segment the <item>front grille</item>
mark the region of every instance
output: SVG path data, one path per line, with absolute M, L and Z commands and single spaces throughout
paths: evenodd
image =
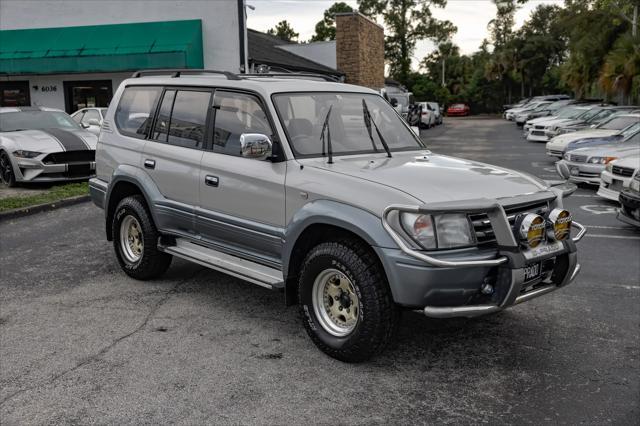
M 570 154 L 569 159 L 570 161 L 578 163 L 586 163 L 588 157 L 584 155 Z
M 563 151 L 553 150 L 549 150 L 548 152 L 553 155 L 560 156 L 560 157 L 564 155 Z
M 95 150 L 80 150 L 78 151 L 70 151 L 53 153 L 49 154 L 43 159 L 43 163 L 48 164 L 56 164 L 79 163 L 86 163 L 90 162 L 95 161 Z
M 536 125 L 535 124 L 534 129 L 544 130 L 545 128 L 545 126 L 541 125 Z
M 532 130 L 531 133 L 532 135 L 539 136 L 545 136 L 545 132 L 544 131 L 536 130 Z
M 480 246 L 485 246 L 495 244 L 495 235 L 488 217 L 485 213 L 472 215 L 470 217 L 473 224 L 477 241 Z M 549 206 L 548 201 L 541 201 L 533 203 L 520 204 L 509 206 L 503 206 L 510 224 L 513 229 L 516 218 L 518 215 L 526 213 L 534 213 L 544 216 L 548 212 Z
M 634 174 L 634 169 L 632 168 L 617 166 L 614 165 L 612 168 L 612 172 L 613 174 L 625 177 L 630 177 Z

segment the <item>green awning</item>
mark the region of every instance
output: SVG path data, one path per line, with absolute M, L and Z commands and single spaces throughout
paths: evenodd
M 203 68 L 202 29 L 201 19 L 188 20 L 70 27 L 9 30 L 0 30 L 0 74 L 37 74 L 128 71 L 142 69 L 171 68 Z

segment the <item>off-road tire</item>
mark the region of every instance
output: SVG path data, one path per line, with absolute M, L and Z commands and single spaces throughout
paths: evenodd
M 146 203 L 143 197 L 139 195 L 134 195 L 122 199 L 117 206 L 113 216 L 112 227 L 113 243 L 116 256 L 121 267 L 126 274 L 133 278 L 140 280 L 147 280 L 159 277 L 164 274 L 171 264 L 172 256 L 159 250 L 157 246 L 159 237 L 160 236 L 154 223 L 146 207 Z M 120 231 L 121 223 L 129 215 L 133 216 L 139 222 L 143 238 L 143 250 L 139 260 L 133 263 L 128 261 L 122 252 Z
M 0 151 L 0 167 L 7 164 L 10 169 L 8 172 L 8 176 L 5 176 L 5 170 L 0 170 L 0 181 L 9 187 L 16 187 L 16 182 L 15 173 L 8 154 L 4 151 Z
M 299 307 L 306 331 L 316 346 L 329 356 L 345 362 L 360 362 L 365 361 L 381 353 L 395 338 L 400 317 L 400 309 L 394 304 L 384 271 L 375 253 L 360 242 L 348 240 L 322 243 L 311 249 L 304 260 L 298 284 Z M 359 300 L 359 320 L 353 332 L 343 337 L 336 337 L 325 330 L 318 319 L 313 307 L 312 294 L 314 282 L 317 276 L 326 269 L 337 269 L 349 278 L 353 284 Z

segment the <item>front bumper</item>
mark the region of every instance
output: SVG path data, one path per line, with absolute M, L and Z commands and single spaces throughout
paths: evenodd
M 95 161 L 60 163 L 53 164 L 49 163 L 44 163 L 39 159 L 18 158 L 14 157 L 13 166 L 16 181 L 21 182 L 53 182 L 68 181 L 87 180 L 95 175 Z
M 629 190 L 624 190 L 620 193 L 619 200 L 621 206 L 616 217 L 621 221 L 636 227 L 640 227 L 640 193 Z
M 425 315 L 436 318 L 459 317 L 472 317 L 498 311 L 558 289 L 571 283 L 580 271 L 575 244 L 584 236 L 585 228 L 574 222 L 579 231 L 573 239 L 547 244 L 532 250 L 523 250 L 515 240 L 504 210 L 497 202 L 491 204 L 484 200 L 475 200 L 467 205 L 453 204 L 448 209 L 442 205 L 432 206 L 428 209 L 405 206 L 389 206 L 383 217 L 383 225 L 401 249 L 376 249 L 383 262 L 395 302 L 403 306 L 423 311 Z M 408 246 L 403 238 L 394 229 L 393 211 L 428 212 L 464 211 L 471 214 L 479 211 L 487 212 L 497 239 L 498 250 L 471 253 L 467 250 L 454 250 L 451 254 L 417 251 Z M 525 282 L 525 268 L 536 265 L 541 269 L 539 277 Z M 489 284 L 493 290 L 486 294 L 480 289 Z M 485 203 L 476 208 L 472 207 L 475 203 Z
M 596 194 L 602 197 L 614 201 L 619 201 L 620 192 L 625 188 L 628 188 L 632 178 L 630 177 L 624 177 L 619 175 L 615 175 L 606 170 L 601 173 L 601 179 L 599 188 Z
M 550 140 L 548 136 L 544 133 L 544 131 L 537 129 L 530 129 L 529 131 L 526 139 L 529 141 L 543 142 L 547 142 Z
M 556 161 L 556 169 L 559 175 L 563 178 L 575 182 L 586 183 L 596 185 L 600 184 L 600 174 L 604 169 L 604 165 L 585 163 L 577 163 L 564 160 Z

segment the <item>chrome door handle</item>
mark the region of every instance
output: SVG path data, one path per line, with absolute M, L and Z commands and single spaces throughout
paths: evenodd
M 144 167 L 150 169 L 154 169 L 155 167 L 155 160 L 145 159 L 144 162 Z
M 218 177 L 210 175 L 206 175 L 205 178 L 205 184 L 209 186 L 216 187 L 218 187 L 219 183 L 219 181 Z

